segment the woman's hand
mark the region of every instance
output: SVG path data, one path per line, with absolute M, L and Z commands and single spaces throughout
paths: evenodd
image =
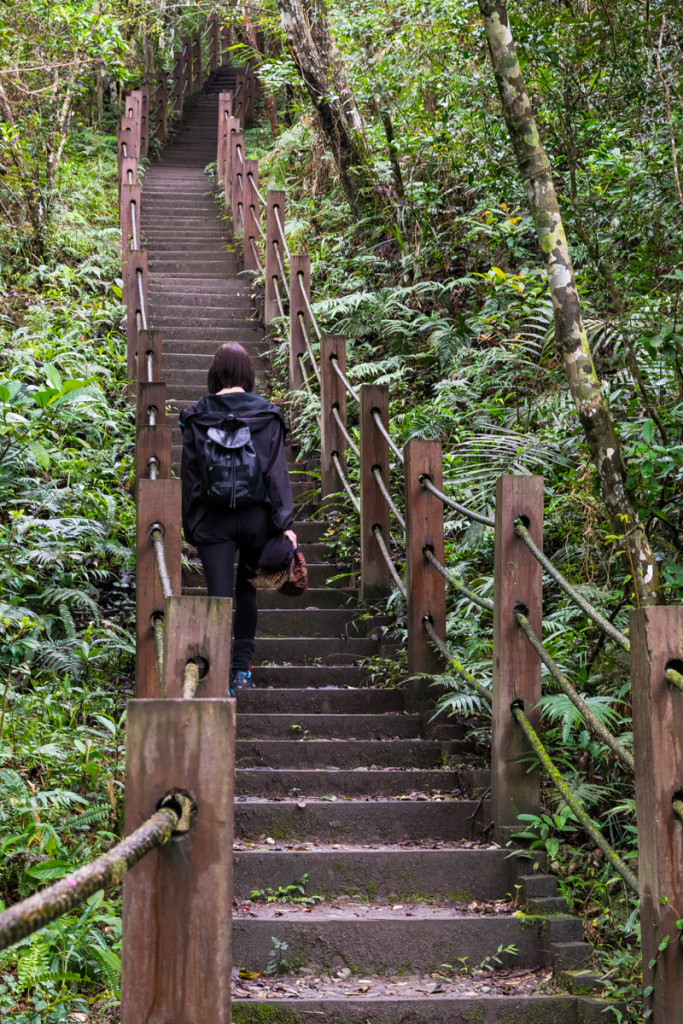
M 295 550 L 296 550 L 297 546 L 297 539 L 296 535 L 293 530 L 287 530 L 283 532 L 283 536 L 289 538 Z

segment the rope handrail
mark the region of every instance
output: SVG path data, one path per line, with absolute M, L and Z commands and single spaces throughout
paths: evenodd
M 318 400 L 318 396 L 315 395 L 310 385 L 304 364 L 304 359 L 305 357 L 303 353 L 299 353 L 298 356 L 303 382 L 309 397 L 314 404 Z M 320 418 L 317 414 L 316 417 L 319 428 L 320 426 Z
M 351 436 L 342 420 L 336 405 L 332 407 L 332 414 L 347 443 L 357 457 L 360 458 L 360 449 Z
M 350 485 L 341 465 L 338 454 L 335 451 L 331 456 L 333 464 L 342 484 L 354 507 L 357 513 L 360 514 L 360 504 Z
M 0 913 L 0 951 L 25 938 L 69 911 L 102 888 L 119 883 L 128 870 L 141 860 L 148 852 L 164 843 L 177 827 L 180 817 L 175 807 L 162 807 L 137 829 L 101 856 L 32 896 Z
M 407 601 L 407 590 L 392 560 L 382 533 L 381 525 L 375 524 L 372 529 L 373 534 L 377 542 L 383 557 L 389 569 L 393 579 L 404 599 Z
M 312 309 L 309 297 L 306 288 L 302 286 L 300 290 L 302 295 L 312 324 L 315 330 L 319 340 L 322 340 L 322 333 Z M 297 276 L 301 280 L 305 278 L 303 271 L 299 271 Z
M 492 600 L 480 597 L 453 575 L 436 557 L 429 547 L 425 547 L 423 550 L 424 557 L 447 581 L 454 588 L 469 600 L 488 612 L 493 612 L 494 608 L 494 604 Z
M 149 480 L 157 480 L 160 466 L 159 459 L 155 456 L 153 456 L 148 459 L 147 463 L 147 467 L 149 472 Z
M 669 683 L 679 690 L 683 692 L 683 675 L 674 669 L 672 668 L 668 668 L 665 673 L 665 677 Z
M 138 269 L 136 272 L 140 310 L 140 314 L 143 330 L 148 330 L 146 306 L 144 293 L 143 278 L 142 270 Z
M 182 696 L 183 699 L 192 699 L 195 695 L 199 686 L 200 676 L 199 664 L 193 660 L 189 660 L 185 666 L 183 677 Z
M 133 184 L 134 181 L 132 169 L 128 168 L 127 171 L 128 184 Z
M 240 82 L 235 91 L 233 94 L 233 101 L 236 99 L 240 92 L 242 88 L 244 82 Z
M 165 626 L 163 614 L 159 614 L 153 617 L 153 627 L 159 677 L 161 681 L 163 677 L 164 645 L 165 641 Z
M 389 446 L 402 464 L 404 463 L 404 455 L 392 439 L 387 429 L 382 422 L 380 413 L 376 409 L 372 411 L 372 417 L 378 429 L 389 445 Z
M 122 154 L 124 158 L 127 158 L 127 143 L 124 141 L 122 141 L 121 146 Z
M 372 472 L 381 493 L 405 533 L 406 527 L 406 522 L 404 517 L 394 502 L 387 487 L 382 477 L 380 466 L 374 466 Z
M 309 331 L 306 328 L 304 315 L 300 310 L 297 315 L 300 323 L 309 358 L 319 386 L 321 386 L 321 375 L 313 349 Z
M 260 202 L 264 207 L 267 206 L 267 200 L 260 191 L 254 182 L 254 177 L 253 172 L 248 172 L 247 176 L 251 183 L 253 189 L 258 197 Z
M 331 356 L 330 359 L 334 370 L 342 381 L 347 392 L 355 401 L 359 402 L 359 396 L 339 366 L 337 356 Z
M 523 541 L 532 554 L 551 577 L 582 611 L 612 639 L 626 651 L 630 650 L 630 643 L 627 637 L 621 632 L 575 589 L 569 581 L 556 568 L 548 558 L 538 547 L 533 540 L 529 531 L 521 522 L 516 522 L 515 527 L 515 532 Z
M 538 637 L 526 615 L 518 609 L 514 609 L 514 615 L 515 619 L 543 663 L 563 691 L 582 716 L 590 731 L 598 738 L 608 746 L 618 760 L 632 771 L 636 771 L 633 755 L 622 744 L 619 740 L 597 717 L 561 670 Z
M 261 241 L 265 243 L 266 241 L 266 237 L 263 231 L 259 222 L 258 218 L 254 215 L 256 211 L 254 204 L 250 204 L 250 210 L 252 214 L 255 228 L 258 234 Z
M 279 279 L 277 275 L 273 275 L 272 279 L 275 291 L 276 300 L 278 304 L 280 315 L 281 317 L 285 318 L 285 313 L 281 295 L 279 285 Z
M 449 650 L 446 644 L 438 635 L 429 617 L 423 618 L 423 626 L 429 637 L 445 659 L 449 668 L 453 668 L 460 677 L 473 689 L 490 704 L 492 697 L 491 689 L 478 681 Z
M 281 255 L 279 249 L 278 239 L 274 239 L 273 242 L 274 249 L 281 277 L 281 281 L 285 290 L 288 300 L 291 304 L 291 296 L 289 287 L 287 283 L 286 275 Z
M 136 202 L 132 199 L 130 203 L 131 216 L 132 238 L 132 246 L 133 250 L 139 250 L 139 237 L 137 228 L 136 209 Z M 132 177 L 132 171 L 128 170 L 129 177 Z
M 253 237 L 250 237 L 249 240 L 254 258 L 258 267 L 260 274 L 263 275 L 264 269 L 260 261 L 258 250 L 254 241 Z
M 147 411 L 148 415 L 148 426 L 156 426 L 156 418 L 157 410 L 155 406 L 150 406 Z
M 146 362 L 148 382 L 153 382 L 154 378 L 153 361 L 153 352 L 146 352 Z
M 244 163 L 244 159 L 242 153 L 242 146 L 239 144 L 237 144 L 236 149 L 237 154 L 241 165 L 245 164 Z M 240 172 L 237 172 L 237 176 L 240 177 L 242 176 Z
M 442 502 L 473 521 L 478 522 L 489 527 L 495 527 L 495 521 L 493 518 L 477 513 L 444 494 L 442 491 L 435 487 L 430 478 L 425 474 L 420 474 L 419 479 L 420 485 L 442 501 Z
M 287 255 L 287 257 L 291 259 L 291 254 L 285 235 L 284 229 L 280 219 L 278 206 L 274 205 L 273 210 L 274 216 L 278 227 L 284 250 Z
M 612 866 L 635 893 L 639 894 L 639 880 L 609 843 L 587 813 L 579 798 L 552 761 L 546 749 L 521 706 L 514 703 L 510 709 L 519 723 L 543 766 L 567 804 L 574 813 L 584 830 L 602 851 Z
M 152 525 L 149 531 L 149 536 L 153 543 L 154 547 L 160 581 L 163 595 L 165 599 L 173 595 L 172 587 L 165 554 L 164 535 L 161 525 L 157 523 Z

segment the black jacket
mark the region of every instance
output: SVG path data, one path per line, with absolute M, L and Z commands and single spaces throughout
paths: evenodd
M 182 491 L 182 519 L 186 540 L 193 544 L 198 525 L 206 518 L 204 533 L 215 534 L 221 516 L 201 502 L 200 492 L 201 488 L 199 453 L 208 429 L 222 424 L 227 415 L 232 414 L 249 427 L 263 474 L 271 517 L 271 528 L 274 535 L 291 528 L 293 524 L 293 503 L 284 442 L 288 429 L 280 409 L 262 396 L 252 393 L 233 392 L 229 394 L 208 394 L 185 410 L 180 417 L 183 440 L 181 469 Z M 225 538 L 212 535 L 211 540 L 218 541 Z M 202 537 L 203 542 L 210 542 L 209 537 Z

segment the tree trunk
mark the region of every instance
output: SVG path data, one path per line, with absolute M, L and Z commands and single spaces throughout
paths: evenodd
M 288 44 L 304 85 L 317 111 L 321 128 L 334 156 L 344 191 L 354 217 L 376 212 L 377 194 L 373 190 L 374 181 L 368 149 L 362 131 L 362 122 L 353 94 L 341 75 L 341 64 L 329 35 L 324 11 L 320 5 L 311 8 L 310 20 L 300 0 L 278 0 L 281 22 L 286 33 Z
M 660 601 L 659 572 L 651 547 L 626 488 L 626 472 L 615 430 L 596 372 L 586 333 L 570 254 L 552 178 L 550 163 L 541 141 L 518 60 L 509 24 L 506 0 L 479 0 L 494 72 L 508 129 L 542 250 L 546 254 L 548 279 L 554 309 L 556 342 L 562 357 L 570 389 L 584 430 L 589 451 L 598 474 L 601 492 L 609 513 L 615 534 L 623 536 L 625 552 L 634 583 L 637 603 L 642 606 Z
M 247 41 L 257 57 L 263 56 L 256 33 L 254 29 L 250 14 L 246 4 L 243 7 L 243 24 Z M 276 138 L 278 134 L 277 121 L 277 106 L 275 98 L 269 91 L 264 97 L 264 105 L 269 118 L 273 137 Z M 258 63 L 256 69 L 258 72 Z

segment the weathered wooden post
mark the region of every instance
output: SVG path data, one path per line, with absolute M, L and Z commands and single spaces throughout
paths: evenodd
M 197 31 L 192 38 L 191 55 L 192 68 L 191 69 L 191 86 L 192 96 L 200 91 L 202 86 L 202 72 L 201 49 L 201 35 Z
M 155 93 L 155 103 L 156 139 L 162 144 L 166 142 L 168 137 L 168 109 L 169 91 L 168 74 L 164 72 L 159 72 L 157 76 L 157 85 Z
M 231 65 L 231 60 L 229 50 L 232 45 L 233 39 L 233 29 L 232 25 L 222 24 L 220 30 L 220 40 L 221 60 L 220 62 L 222 66 L 227 66 Z
M 185 101 L 191 95 L 192 77 L 192 43 L 190 37 L 183 37 L 182 42 L 182 74 L 183 78 L 182 95 L 183 109 Z
M 280 316 L 276 295 L 276 288 L 274 278 L 279 275 L 278 265 L 275 247 L 276 243 L 280 246 L 280 253 L 284 253 L 284 242 L 278 224 L 278 217 L 284 231 L 285 215 L 285 192 L 281 190 L 275 190 L 269 189 L 267 195 L 266 228 L 265 280 L 264 299 L 264 324 L 268 326 L 274 318 Z M 285 292 L 281 285 L 281 293 Z
M 201 664 L 199 685 L 196 695 L 200 699 L 228 697 L 230 687 L 230 677 L 233 598 L 224 598 L 193 596 L 175 596 L 166 599 L 164 616 L 165 632 L 162 690 L 165 697 L 177 698 L 182 696 L 184 668 L 190 659 Z
M 185 821 L 166 844 L 150 852 L 127 874 L 124 882 L 121 1016 L 123 1024 L 200 1024 L 229 1024 L 231 1017 L 231 923 L 233 888 L 233 828 L 235 729 L 235 699 L 207 700 L 131 700 L 127 704 L 125 834 L 131 833 L 165 801 L 177 794 L 191 800 L 190 828 L 185 831 Z
M 424 619 L 428 618 L 438 636 L 446 637 L 446 599 L 444 578 L 425 557 L 425 550 L 429 549 L 438 561 L 444 564 L 444 516 L 443 503 L 420 484 L 420 477 L 427 477 L 437 489 L 442 489 L 442 450 L 439 442 L 413 439 L 404 446 L 406 542 L 406 571 L 408 650 L 408 675 L 437 674 L 442 671 L 443 663 L 439 654 L 435 652 L 424 629 Z M 412 699 L 417 701 L 423 694 L 424 686 L 417 684 L 413 688 Z
M 666 681 L 667 668 L 682 672 L 683 644 L 683 607 L 644 607 L 630 613 L 632 706 L 638 836 L 641 934 L 643 983 L 646 994 L 644 1010 L 651 1010 L 651 1024 L 683 1024 L 683 950 L 678 922 L 683 916 L 683 823 L 673 810 L 672 801 L 683 797 L 683 693 Z
M 172 91 L 172 105 L 173 113 L 178 117 L 182 116 L 183 106 L 183 87 L 184 83 L 183 66 L 183 54 L 181 49 L 174 52 L 174 65 L 172 74 L 173 78 Z
M 290 302 L 289 349 L 290 355 L 289 370 L 290 390 L 297 390 L 303 387 L 304 381 L 300 357 L 307 352 L 305 337 L 310 334 L 311 322 L 309 310 L 311 289 L 310 274 L 310 257 L 306 255 L 290 255 Z M 276 264 L 278 276 L 280 264 L 284 267 L 285 252 L 282 240 L 278 240 L 280 259 Z M 309 298 L 309 303 L 305 302 L 305 297 Z M 285 292 L 281 285 L 281 293 Z
M 232 184 L 232 210 L 233 232 L 240 235 L 243 231 L 244 221 L 245 176 L 245 140 L 244 133 L 240 131 L 230 134 L 230 168 Z
M 150 91 L 149 86 L 145 85 L 138 90 L 140 97 L 140 155 L 143 159 L 148 156 L 149 143 L 150 121 Z
M 254 70 L 249 62 L 246 69 L 245 84 L 245 126 L 251 126 L 253 122 L 254 109 L 255 103 L 255 88 L 256 82 Z
M 516 622 L 513 611 L 520 606 L 538 637 L 542 636 L 542 567 L 515 532 L 515 521 L 521 518 L 539 549 L 543 543 L 543 481 L 541 477 L 504 475 L 498 479 L 496 495 L 494 578 L 492 731 L 491 754 L 491 794 L 493 822 L 499 839 L 508 839 L 512 831 L 519 828 L 518 817 L 520 813 L 538 814 L 540 804 L 540 771 L 529 767 L 528 759 L 531 749 L 511 710 L 512 704 L 519 701 L 534 728 L 538 728 L 541 712 L 535 708 L 541 696 L 541 671 L 540 660 Z
M 360 595 L 361 601 L 371 601 L 388 595 L 393 588 L 392 576 L 373 532 L 374 526 L 379 526 L 388 548 L 390 535 L 390 524 L 389 509 L 373 473 L 374 466 L 379 468 L 383 482 L 389 488 L 389 445 L 375 424 L 373 414 L 376 410 L 388 432 L 389 426 L 387 386 L 363 384 L 360 388 L 360 547 L 361 566 Z
M 258 175 L 258 160 L 248 159 L 244 164 L 244 269 L 259 272 L 258 248 L 259 238 L 258 228 L 259 218 Z
M 148 256 L 146 249 L 129 250 L 127 262 L 127 367 L 127 380 L 133 383 L 136 379 L 136 363 L 138 348 L 138 336 L 139 324 L 142 329 L 147 328 L 143 318 L 143 310 L 147 308 Z
M 219 181 L 223 181 L 225 176 L 226 154 L 226 150 L 228 135 L 228 120 L 232 115 L 232 92 L 220 92 L 218 99 L 218 135 L 217 158 L 217 177 Z
M 209 48 L 208 52 L 209 66 L 210 73 L 214 72 L 217 68 L 218 64 L 218 23 L 216 15 L 212 15 L 209 20 Z
M 245 125 L 246 75 L 242 72 L 236 74 L 235 79 L 235 88 L 233 104 L 233 115 L 239 119 L 241 131 L 245 129 Z
M 224 193 L 224 209 L 232 215 L 232 206 L 233 184 L 234 171 L 232 163 L 232 137 L 236 134 L 240 132 L 239 120 L 233 116 L 229 116 L 226 120 L 226 133 L 224 153 L 224 171 L 223 175 Z
M 129 184 L 124 181 L 121 186 L 119 207 L 121 234 L 121 253 L 123 289 L 122 300 L 123 304 L 127 305 L 128 287 L 127 267 L 130 250 L 140 248 L 140 228 L 141 186 L 137 183 Z
M 139 383 L 157 381 L 161 381 L 162 337 L 162 332 L 158 330 L 146 329 L 138 332 L 138 347 L 136 373 L 136 379 Z
M 156 480 L 166 480 L 171 479 L 172 426 L 168 420 L 155 425 L 143 424 L 138 424 L 136 428 L 135 471 L 135 478 L 136 496 L 138 492 L 138 484 L 141 479 L 152 479 L 150 461 L 154 460 Z
M 336 454 L 344 470 L 347 464 L 344 455 L 347 443 L 334 414 L 335 409 L 340 419 L 346 426 L 346 407 L 347 395 L 343 382 L 335 371 L 333 361 L 335 359 L 339 368 L 344 374 L 346 369 L 346 344 L 343 336 L 324 334 L 321 341 L 320 369 L 321 373 L 321 494 L 323 498 L 340 490 L 340 481 L 331 456 Z

